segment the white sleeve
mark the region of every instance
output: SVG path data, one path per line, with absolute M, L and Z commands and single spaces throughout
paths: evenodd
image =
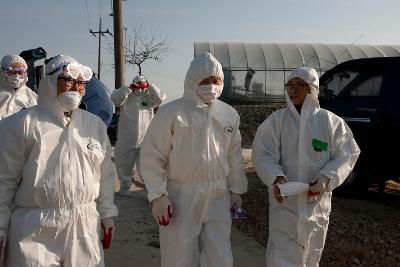
M 7 233 L 10 221 L 12 211 L 14 195 L 22 178 L 22 173 L 25 161 L 25 135 L 24 128 L 25 130 L 24 120 L 12 116 L 5 119 L 0 122 L 0 131 L 2 135 L 0 139 L 0 234 Z
M 24 88 L 24 93 L 26 93 L 28 100 L 27 106 L 30 107 L 37 105 L 38 97 L 36 93 L 28 87 L 26 86 L 22 88 Z M 20 91 L 22 89 L 21 87 Z
M 255 169 L 260 179 L 267 185 L 271 187 L 277 176 L 285 176 L 283 172 L 282 168 L 279 164 L 280 158 L 280 127 L 278 119 L 273 113 L 260 125 L 258 129 L 254 140 L 252 146 L 252 159 Z
M 171 146 L 172 138 L 172 131 L 170 125 L 171 120 L 167 114 L 160 110 L 155 116 L 153 120 L 152 120 L 141 145 L 140 158 L 140 169 L 146 188 L 148 191 L 148 199 L 151 201 L 159 197 L 164 194 L 164 195 L 168 196 L 167 187 L 167 166 L 172 145 Z
M 99 195 L 97 199 L 96 198 L 97 209 L 100 215 L 101 219 L 118 216 L 118 210 L 114 202 L 114 190 L 115 176 L 114 167 L 111 158 L 111 152 L 112 148 L 108 139 L 106 141 L 106 150 L 105 157 L 102 162 L 100 168 L 101 175 L 100 180 L 100 186 Z
M 111 99 L 115 106 L 120 107 L 122 107 L 126 101 L 128 97 L 132 92 L 133 91 L 126 86 L 123 86 L 118 89 L 115 89 L 111 95 Z
M 150 84 L 148 89 L 150 94 L 152 108 L 154 108 L 160 106 L 163 100 L 164 101 L 166 98 L 166 94 L 161 91 L 155 84 Z
M 246 192 L 248 183 L 244 171 L 244 163 L 241 146 L 241 137 L 239 129 L 240 122 L 240 118 L 238 118 L 234 129 L 233 134 L 228 153 L 228 159 L 230 170 L 228 177 L 228 186 L 230 192 L 242 194 Z
M 321 176 L 329 178 L 327 190 L 331 191 L 342 184 L 343 182 L 348 176 L 353 169 L 360 154 L 360 150 L 356 142 L 350 129 L 344 121 L 340 120 L 339 124 L 333 127 L 332 131 L 331 150 L 332 157 L 330 161 L 316 174 L 316 177 L 321 177 Z

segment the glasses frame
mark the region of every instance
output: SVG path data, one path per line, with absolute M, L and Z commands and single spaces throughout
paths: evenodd
M 87 84 L 87 81 L 83 80 L 84 81 L 79 81 L 75 79 L 68 77 L 58 77 L 57 79 L 63 80 L 64 81 L 64 85 L 70 88 L 76 87 L 75 86 L 77 83 L 78 85 L 78 89 L 85 89 Z M 68 84 L 68 82 L 70 83 L 72 84 Z
M 305 88 L 309 88 L 309 84 L 305 83 L 291 84 L 286 83 L 285 85 L 284 83 L 284 87 L 287 92 L 291 91 L 298 92 L 301 90 Z

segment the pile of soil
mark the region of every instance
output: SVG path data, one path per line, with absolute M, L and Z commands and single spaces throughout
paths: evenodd
M 240 130 L 242 138 L 242 148 L 251 148 L 251 145 L 256 133 L 258 126 L 273 112 L 281 108 L 286 107 L 286 104 L 278 103 L 277 104 L 263 105 L 237 105 L 233 107 L 238 111 L 241 119 Z

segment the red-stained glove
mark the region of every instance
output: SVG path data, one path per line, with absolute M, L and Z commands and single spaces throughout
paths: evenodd
M 145 90 L 148 89 L 149 85 L 148 81 L 146 79 L 144 76 L 136 76 L 133 80 L 129 88 L 133 90 L 137 89 L 141 89 Z
M 146 82 L 139 82 L 141 83 L 133 84 L 131 85 L 133 89 L 147 89 L 148 87 L 148 83 Z
M 310 185 L 308 192 L 308 202 L 310 202 L 319 201 L 322 197 L 326 191 L 327 186 L 329 182 L 329 178 L 325 177 L 318 177 L 316 181 L 308 184 Z
M 170 218 L 172 218 L 172 205 L 168 198 L 169 197 L 167 197 L 163 195 L 153 201 L 153 205 L 152 210 L 154 219 L 161 225 L 163 226 L 167 226 L 170 222 Z
M 113 237 L 114 225 L 113 220 L 110 216 L 110 218 L 106 218 L 102 220 L 101 224 L 102 230 L 101 240 L 103 248 L 104 249 L 109 249 L 111 245 Z

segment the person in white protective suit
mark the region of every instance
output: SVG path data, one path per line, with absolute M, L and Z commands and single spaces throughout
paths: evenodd
M 111 148 L 104 123 L 99 117 L 78 108 L 87 82 L 93 74 L 89 68 L 79 64 L 72 58 L 60 55 L 52 59 L 45 67 L 47 76 L 40 81 L 38 105 L 20 112 L 1 121 L 0 158 L 0 239 L 4 242 L 7 238 L 6 266 L 104 266 L 103 248 L 109 247 L 112 238 L 113 224 L 113 217 L 117 216 L 118 211 L 114 203 L 114 173 L 111 158 Z
M 6 55 L 1 59 L 0 76 L 0 120 L 9 116 L 19 111 L 37 105 L 37 94 L 25 85 L 28 80 L 27 73 L 27 65 L 24 59 L 17 55 Z
M 136 76 L 129 87 L 123 86 L 112 93 L 111 99 L 116 106 L 121 108 L 118 129 L 117 142 L 115 148 L 115 161 L 116 169 L 120 182 L 120 189 L 118 193 L 123 196 L 132 196 L 130 190 L 134 176 L 134 172 L 135 164 L 140 179 L 139 183 L 143 183 L 140 172 L 139 164 L 140 152 L 140 145 L 150 123 L 154 116 L 154 108 L 159 107 L 166 98 L 166 95 L 154 84 L 149 84 L 144 76 Z
M 231 224 L 230 207 L 235 203 L 240 206 L 242 202 L 240 194 L 247 192 L 247 179 L 244 174 L 244 168 L 241 147 L 241 138 L 239 129 L 240 119 L 238 113 L 230 106 L 218 100 L 223 88 L 223 71 L 220 63 L 209 53 L 202 53 L 195 57 L 186 74 L 183 97 L 160 107 L 148 130 L 141 147 L 141 170 L 148 193 L 148 198 L 152 203 L 153 216 L 159 224 L 161 255 L 161 266 L 166 267 L 200 266 L 217 267 L 233 266 L 230 240 Z
M 360 151 L 351 131 L 343 119 L 333 113 L 321 108 L 318 101 L 319 79 L 315 69 L 303 67 L 294 70 L 290 75 L 286 87 L 286 99 L 288 107 L 274 112 L 259 126 L 252 147 L 252 158 L 256 171 L 263 182 L 270 188 L 269 201 L 269 235 L 267 249 L 267 266 L 282 267 L 300 266 L 305 267 L 311 267 L 318 266 L 323 249 L 328 227 L 331 204 L 332 190 L 339 186 L 348 176 L 352 170 L 358 158 Z M 287 182 L 300 182 L 304 184 L 309 184 L 309 189 L 301 193 L 283 198 L 277 185 Z

